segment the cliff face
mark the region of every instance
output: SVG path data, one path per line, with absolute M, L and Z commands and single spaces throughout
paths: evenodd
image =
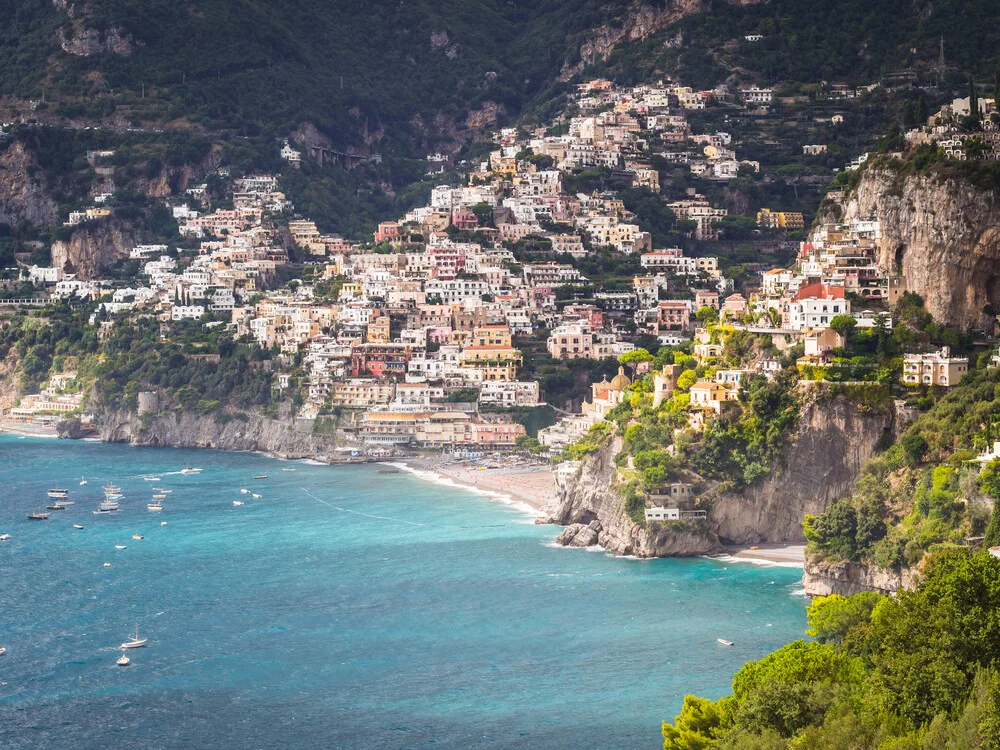
M 784 455 L 783 466 L 741 493 L 721 494 L 714 499 L 709 515 L 718 536 L 729 543 L 748 544 L 779 542 L 803 542 L 802 522 L 804 514 L 821 514 L 833 500 L 850 494 L 865 463 L 874 456 L 879 442 L 888 433 L 895 433 L 899 424 L 894 410 L 877 411 L 865 410 L 842 396 L 816 400 L 813 394 L 802 408 L 796 435 Z
M 781 542 L 803 542 L 802 525 L 803 515 L 822 513 L 830 501 L 850 493 L 866 461 L 873 456 L 885 433 L 896 433 L 901 425 L 894 410 L 868 410 L 843 397 L 817 398 L 814 393 L 806 399 L 795 435 L 784 456 L 783 466 L 775 469 L 768 477 L 739 493 L 702 493 L 708 513 L 707 521 L 639 526 L 626 515 L 621 497 L 612 488 L 619 476 L 612 457 L 622 448 L 618 438 L 585 460 L 574 475 L 557 475 L 560 496 L 553 521 L 570 526 L 559 538 L 560 543 L 584 547 L 596 543 L 617 554 L 632 554 L 642 557 L 698 555 L 721 550 L 724 543 L 745 544 Z
M 981 310 L 988 303 L 1000 309 L 1000 197 L 995 192 L 981 190 L 954 179 L 943 180 L 927 176 L 904 176 L 890 170 L 868 169 L 845 207 L 845 219 L 877 216 L 881 226 L 881 238 L 878 243 L 878 262 L 881 267 L 901 274 L 905 279 L 907 290 L 920 294 L 935 319 L 964 329 L 980 327 L 987 322 Z
M 114 219 L 106 219 L 73 232 L 69 241 L 57 241 L 52 244 L 52 265 L 77 274 L 78 278 L 88 280 L 98 277 L 101 268 L 112 265 L 117 260 L 128 257 L 130 251 L 139 241 L 134 228 Z
M 57 219 L 57 207 L 55 202 L 47 193 L 42 185 L 32 176 L 37 168 L 34 158 L 23 146 L 20 142 L 14 142 L 0 153 L 0 222 L 12 225 L 25 221 L 41 226 L 55 223 Z
M 803 580 L 805 591 L 808 596 L 827 596 L 833 594 L 849 596 L 865 591 L 873 591 L 884 594 L 892 594 L 902 589 L 915 587 L 916 575 L 908 569 L 899 573 L 874 566 L 849 562 L 828 563 L 809 559 L 805 566 Z
M 142 446 L 163 446 L 193 448 L 210 448 L 234 451 L 261 451 L 285 458 L 319 458 L 325 460 L 337 460 L 344 455 L 333 453 L 337 443 L 335 433 L 314 431 L 313 421 L 303 420 L 292 423 L 251 415 L 248 421 L 234 420 L 222 425 L 210 417 L 170 412 L 144 418 L 121 410 L 99 414 L 97 421 L 99 439 L 108 442 L 122 442 Z M 62 437 L 73 437 L 72 432 L 62 431 Z

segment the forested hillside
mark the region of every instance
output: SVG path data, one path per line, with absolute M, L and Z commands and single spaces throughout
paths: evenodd
M 621 84 L 673 73 L 691 85 L 708 88 L 733 74 L 774 83 L 846 79 L 860 84 L 906 66 L 925 66 L 937 60 L 939 38 L 944 37 L 947 61 L 958 71 L 993 72 L 984 68 L 1000 48 L 999 7 L 985 0 L 937 2 L 918 8 L 906 0 L 878 3 L 790 0 L 743 4 L 720 0 L 610 0 L 550 0 L 533 4 L 485 0 L 390 2 L 295 0 L 279 3 L 110 0 L 88 4 L 43 0 L 1 0 L 0 5 L 0 95 L 10 102 L 43 101 L 41 113 L 68 119 L 112 119 L 131 124 L 169 123 L 245 135 L 285 135 L 300 122 L 313 122 L 338 145 L 414 153 L 441 143 L 468 140 L 490 124 L 556 106 L 574 75 L 608 74 Z M 744 36 L 761 33 L 761 41 L 747 42 Z

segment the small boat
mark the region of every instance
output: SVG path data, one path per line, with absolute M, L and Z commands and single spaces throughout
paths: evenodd
M 161 481 L 161 477 L 143 477 L 144 481 Z
M 65 506 L 57 504 L 53 505 L 46 506 L 46 509 L 51 511 L 55 511 L 64 510 Z
M 49 513 L 35 512 L 37 513 L 31 513 L 27 515 L 27 518 L 31 520 L 47 520 L 49 516 Z
M 721 638 L 717 638 L 717 642 L 722 645 L 726 646 L 730 646 L 734 645 L 732 641 L 729 641 Z
M 103 565 L 103 567 L 107 568 L 111 567 L 111 563 L 109 562 L 105 562 Z
M 6 653 L 6 649 L 2 647 L 0 647 L 0 655 L 2 655 Z
M 74 505 L 76 501 L 64 500 L 59 500 L 54 504 L 62 507 L 66 507 Z
M 255 475 L 252 479 L 258 480 L 267 479 L 269 475 Z
M 204 470 L 201 468 L 183 468 L 180 473 L 185 475 L 196 474 L 200 473 Z
M 234 506 L 243 506 L 244 504 L 242 501 L 234 500 L 233 503 Z
M 8 533 L 3 533 L 5 534 L 0 534 L 0 541 L 7 541 L 11 539 L 12 538 L 10 534 Z
M 49 489 L 47 494 L 49 498 L 58 499 L 64 499 L 68 497 L 68 489 L 53 488 L 55 489 Z
M 283 468 L 282 471 L 289 472 L 294 472 L 297 470 L 294 468 Z
M 135 540 L 140 540 L 144 539 L 144 536 L 140 534 L 136 533 L 135 533 L 131 537 Z
M 153 495 L 152 498 L 155 501 L 160 501 L 166 499 L 166 495 L 158 493 Z
M 79 483 L 80 486 L 84 486 L 88 484 L 87 480 L 83 477 L 81 477 L 81 481 Z
M 152 489 L 157 492 L 162 493 L 164 493 L 168 494 L 172 492 L 172 490 L 163 488 L 161 487 L 153 487 Z
M 140 639 L 138 633 L 138 627 L 136 624 L 136 633 L 134 638 L 129 638 L 128 640 L 121 644 L 120 649 L 128 649 L 137 648 L 145 646 L 148 640 L 147 638 Z
M 162 526 L 166 526 L 167 524 L 167 522 L 166 521 L 162 521 L 160 525 Z
M 122 667 L 126 667 L 130 665 L 130 658 L 123 653 L 121 657 L 116 660 L 117 666 Z
M 147 504 L 148 511 L 153 512 L 157 512 L 162 511 L 163 507 L 160 502 L 154 502 Z
M 115 545 L 115 549 L 120 550 L 122 550 L 127 549 L 127 545 Z
M 240 491 L 241 494 L 250 494 L 250 492 L 249 490 L 245 488 L 241 488 Z
M 263 496 L 262 495 L 257 493 L 253 493 L 252 496 L 255 499 L 259 499 Z
M 83 530 L 85 527 L 82 525 L 78 524 L 74 524 L 73 527 L 74 528 L 79 530 Z

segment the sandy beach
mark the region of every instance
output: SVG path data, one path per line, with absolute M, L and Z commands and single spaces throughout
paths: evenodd
M 727 547 L 727 554 L 733 558 L 751 561 L 774 563 L 788 565 L 803 566 L 805 561 L 805 545 L 799 544 L 761 544 L 755 549 L 743 546 L 733 546 Z
M 465 486 L 506 495 L 529 506 L 539 514 L 546 513 L 555 502 L 557 492 L 551 465 L 518 465 L 490 468 L 489 462 L 459 461 L 441 456 L 426 456 L 418 458 L 409 458 L 402 462 L 413 470 L 433 472 Z

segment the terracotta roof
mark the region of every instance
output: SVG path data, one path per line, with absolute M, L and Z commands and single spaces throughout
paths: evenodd
M 845 292 L 844 287 L 827 285 L 818 282 L 801 287 L 792 299 L 793 302 L 811 298 L 832 299 L 845 299 Z

